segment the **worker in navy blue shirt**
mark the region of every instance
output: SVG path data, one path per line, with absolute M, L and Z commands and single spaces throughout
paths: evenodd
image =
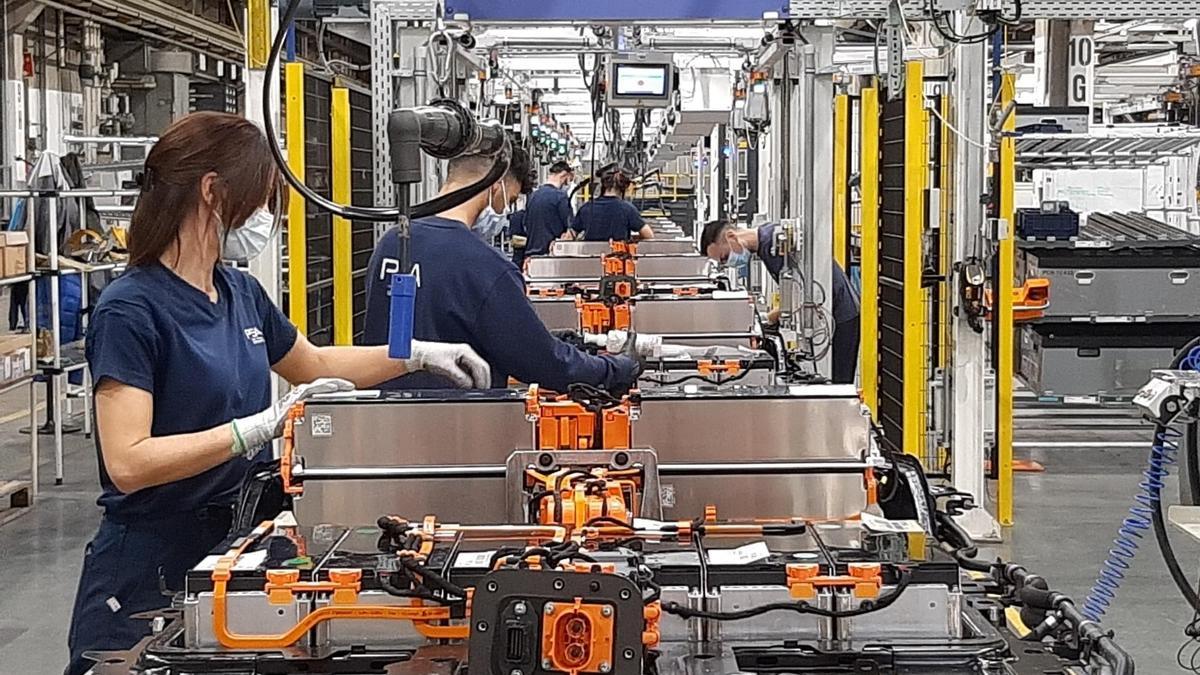
M 701 238 L 701 248 L 709 258 L 744 271 L 748 266 L 752 256 L 757 255 L 773 278 L 778 281 L 784 262 L 783 256 L 772 255 L 772 241 L 777 225 L 769 224 L 757 228 L 737 229 L 722 220 L 705 224 Z M 857 366 L 860 338 L 860 300 L 841 266 L 834 260 L 831 274 L 832 310 L 835 326 L 833 337 L 831 381 L 835 383 L 853 383 Z M 773 312 L 769 320 L 777 320 L 778 314 Z
M 640 240 L 652 239 L 654 235 L 649 225 L 645 224 L 636 207 L 624 198 L 631 182 L 622 169 L 615 168 L 601 174 L 601 195 L 579 207 L 571 226 L 573 238 L 589 241 L 629 241 L 635 237 Z
M 480 223 L 507 209 L 517 197 L 521 177 L 528 175 L 528 154 L 516 147 L 506 176 L 463 204 L 434 216 L 412 221 L 410 255 L 419 284 L 415 299 L 413 330 L 417 339 L 460 342 L 470 345 L 491 365 L 493 387 L 506 387 L 509 378 L 563 392 L 571 384 L 584 383 L 619 392 L 635 383 L 640 367 L 635 359 L 622 355 L 588 355 L 551 335 L 535 312 L 526 294 L 523 277 L 513 263 L 480 241 L 472 232 Z M 378 241 L 367 271 L 367 307 L 363 340 L 365 344 L 385 344 L 388 340 L 390 276 L 400 270 L 399 233 L 392 228 Z M 443 195 L 483 179 L 493 165 L 492 157 L 464 156 L 449 161 Z M 418 374 L 387 385 L 399 387 L 437 388 L 442 385 L 438 378 Z
M 559 161 L 551 165 L 546 182 L 530 195 L 526 202 L 524 227 L 526 232 L 524 246 L 524 257 L 543 255 L 548 254 L 551 243 L 564 235 L 569 228 L 572 216 L 570 201 L 566 188 L 574 179 L 574 173 L 569 164 L 563 161 Z M 514 250 L 517 245 L 514 239 Z
M 509 234 L 512 247 L 512 261 L 519 268 L 523 268 L 524 260 L 526 256 L 525 249 L 527 241 L 527 231 L 525 226 L 526 218 L 526 212 L 524 208 L 511 213 L 508 220 L 509 226 Z
M 160 588 L 182 591 L 185 574 L 227 537 L 236 495 L 252 462 L 270 458 L 270 442 L 281 433 L 289 407 L 317 393 L 345 391 L 424 369 L 449 376 L 463 387 L 477 386 L 487 377 L 486 364 L 465 345 L 414 345 L 412 360 L 390 360 L 384 347 L 315 347 L 289 322 L 253 277 L 219 263 L 219 259 L 246 261 L 265 248 L 277 221 L 266 209 L 278 200 L 280 181 L 263 131 L 243 117 L 204 111 L 180 119 L 164 133 L 149 154 L 129 234 L 129 269 L 103 291 L 93 313 L 85 351 L 94 382 L 102 517 L 97 534 L 86 548 L 68 636 L 70 659 L 66 675 L 80 675 L 94 665 L 82 655 L 85 650 L 128 650 L 149 633 L 149 622 L 131 616 L 169 605 Z M 282 400 L 271 401 L 271 371 L 296 386 Z

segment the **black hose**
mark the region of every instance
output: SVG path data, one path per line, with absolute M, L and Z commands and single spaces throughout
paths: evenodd
M 1152 501 L 1151 517 L 1156 540 L 1164 561 L 1175 584 L 1194 612 L 1200 613 L 1200 597 L 1182 569 L 1176 556 L 1170 540 L 1163 513 L 1161 495 L 1160 491 L 1159 498 Z M 1170 365 L 1170 369 L 1178 369 L 1191 351 L 1200 346 L 1200 336 L 1188 342 L 1175 356 Z M 1165 436 L 1166 428 L 1161 425 L 1155 425 L 1155 444 Z M 1194 445 L 1188 448 L 1188 454 L 1192 455 L 1198 451 Z
M 1030 573 L 1024 568 L 1018 565 L 1009 564 L 997 568 L 997 580 L 1015 585 L 1018 599 L 1024 595 L 1043 604 L 1052 604 L 1055 609 L 1075 632 L 1081 644 L 1091 644 L 1093 656 L 1097 655 L 1105 659 L 1110 667 L 1112 675 L 1135 675 L 1134 661 L 1122 648 L 1117 645 L 1109 633 L 1102 630 L 1099 624 L 1084 617 L 1072 599 L 1064 595 L 1035 587 L 1035 592 L 1024 590 L 1042 578 Z
M 340 204 L 318 194 L 307 186 L 304 181 L 293 174 L 277 142 L 272 116 L 272 106 L 271 87 L 266 87 L 263 97 L 263 124 L 271 154 L 286 182 L 308 202 L 324 210 L 347 219 L 377 222 L 395 222 L 403 215 L 400 207 L 364 207 Z M 487 176 L 473 184 L 412 207 L 409 217 L 418 218 L 435 214 L 460 205 L 474 197 L 503 176 L 508 167 L 508 158 L 501 153 Z M 280 27 L 274 38 L 266 65 L 266 73 L 274 72 L 284 45 L 288 27 L 292 24 L 303 0 L 290 0 L 279 21 Z M 485 179 L 494 176 L 490 182 L 484 183 Z
M 510 159 L 506 152 L 501 152 L 496 158 L 489 172 L 474 183 L 416 205 L 410 208 L 410 218 L 415 219 L 431 216 L 457 207 L 473 198 L 504 177 L 510 165 Z
M 830 610 L 817 607 L 804 602 L 782 602 L 770 603 L 737 611 L 723 612 L 693 609 L 673 601 L 662 604 L 662 611 L 686 619 L 699 618 L 721 621 L 733 621 L 751 618 L 775 611 L 789 611 L 801 614 L 808 614 L 837 619 L 842 619 L 865 615 L 884 609 L 897 601 L 911 583 L 912 575 L 908 570 L 902 568 L 900 576 L 892 592 L 873 601 L 865 600 L 857 608 L 846 610 Z

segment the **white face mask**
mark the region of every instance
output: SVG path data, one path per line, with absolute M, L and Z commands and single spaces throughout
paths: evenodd
M 267 245 L 274 230 L 275 218 L 267 209 L 260 207 L 240 227 L 227 230 L 221 240 L 221 260 L 243 263 L 247 262 L 261 254 Z
M 496 235 L 501 232 L 508 223 L 507 204 L 508 204 L 506 187 L 502 179 L 501 184 L 502 194 L 506 208 L 506 212 L 502 214 L 495 211 L 490 200 L 473 224 L 472 229 L 484 242 L 491 243 Z

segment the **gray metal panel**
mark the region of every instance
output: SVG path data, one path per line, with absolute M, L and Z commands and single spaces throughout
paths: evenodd
M 555 297 L 547 298 L 535 297 L 530 299 L 536 313 L 546 327 L 551 330 L 562 329 L 579 329 L 580 319 L 579 311 L 576 306 L 574 297 Z
M 1039 343 L 1034 332 L 1022 330 L 1020 372 L 1030 389 L 1042 395 L 1075 396 L 1089 396 L 1098 394 L 1133 395 L 1149 380 L 1150 371 L 1171 362 L 1175 350 L 1170 347 L 1100 347 L 1088 352 L 1069 346 L 1044 346 Z
M 725 298 L 674 296 L 639 299 L 634 303 L 631 319 L 634 330 L 648 334 L 725 333 L 749 333 L 755 328 L 755 310 L 749 297 L 735 297 Z
M 663 277 L 670 278 L 706 276 L 711 270 L 711 261 L 704 256 L 694 255 L 638 255 L 636 262 L 637 278 L 645 280 Z
M 532 445 L 532 426 L 525 418 L 521 401 L 461 401 L 449 402 L 329 404 L 315 401 L 306 405 L 305 424 L 296 428 L 296 448 L 309 466 L 377 466 L 433 464 L 503 464 L 513 449 Z M 398 514 L 415 519 L 434 512 L 445 521 L 482 522 L 503 514 L 504 494 L 503 480 L 442 480 L 395 482 L 388 481 L 333 483 L 314 482 L 305 486 L 305 495 L 296 501 L 295 511 L 301 523 L 336 523 L 349 526 L 374 523 L 381 514 Z M 319 415 L 327 415 L 332 435 L 314 438 L 310 424 Z
M 660 462 L 718 461 L 734 459 L 822 459 L 859 457 L 868 446 L 868 426 L 857 397 L 834 398 L 643 400 L 642 415 L 633 428 L 633 445 L 658 449 Z M 803 476 L 700 477 L 663 479 L 664 513 L 668 518 L 693 518 L 707 504 L 717 504 L 719 516 L 735 518 L 801 516 L 813 518 L 843 517 L 859 513 L 866 506 L 861 476 L 849 475 Z
M 534 256 L 526 261 L 525 273 L 526 279 L 535 280 L 549 278 L 575 278 L 598 279 L 603 274 L 603 266 L 600 257 L 587 258 Z
M 639 255 L 636 264 L 636 274 L 639 280 L 651 280 L 657 278 L 705 277 L 710 270 L 710 262 L 707 258 L 697 255 Z M 542 279 L 599 279 L 603 272 L 602 264 L 599 258 L 551 257 L 535 257 L 528 260 L 525 273 L 527 279 L 535 281 Z
M 641 417 L 634 425 L 633 438 L 636 447 L 654 447 L 662 462 L 805 458 L 818 459 L 858 457 L 868 445 L 868 425 L 851 386 L 807 387 L 813 396 L 769 398 L 644 399 Z M 449 403 L 437 402 L 366 401 L 351 403 L 309 402 L 304 422 L 296 428 L 296 450 L 309 466 L 384 466 L 406 464 L 503 464 L 513 449 L 532 445 L 532 427 L 525 419 L 522 401 L 466 401 Z M 301 523 L 331 522 L 346 525 L 373 523 L 383 513 L 415 518 L 435 512 L 442 521 L 491 522 L 505 511 L 503 480 L 431 480 L 427 481 L 311 482 L 294 508 Z M 853 475 L 808 476 L 693 477 L 673 479 L 664 491 L 666 517 L 696 517 L 712 502 L 725 517 L 785 516 L 840 517 L 859 513 L 866 503 L 861 477 Z M 329 436 L 313 437 L 313 419 L 332 431 Z
M 550 255 L 560 257 L 597 257 L 608 253 L 611 249 L 611 244 L 607 242 L 579 241 L 570 241 L 560 240 L 552 243 L 550 247 Z M 690 239 L 656 239 L 637 243 L 638 255 L 677 254 L 697 254 L 696 243 Z
M 1115 268 L 1061 267 L 1040 267 L 1036 256 L 1030 253 L 1027 257 L 1028 277 L 1042 276 L 1050 280 L 1050 303 L 1044 315 L 1054 317 L 1089 316 L 1200 316 L 1200 267 L 1170 268 L 1148 268 L 1126 267 Z

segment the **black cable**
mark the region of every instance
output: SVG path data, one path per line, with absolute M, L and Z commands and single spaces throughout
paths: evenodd
M 527 519 L 530 524 L 535 523 L 535 516 L 541 507 L 541 500 L 554 494 L 554 491 L 544 489 L 533 493 L 527 500 L 527 510 L 528 514 Z
M 1170 540 L 1163 514 L 1161 492 L 1158 499 L 1154 499 L 1151 514 L 1155 537 L 1165 563 L 1176 586 L 1195 613 L 1200 613 L 1200 595 L 1188 580 L 1179 563 Z M 1175 356 L 1170 365 L 1170 369 L 1178 369 L 1193 349 L 1200 347 L 1200 336 L 1188 342 Z M 1166 430 L 1162 425 L 1156 425 L 1154 438 L 1156 443 L 1163 438 Z M 1189 453 L 1195 453 L 1195 447 L 1187 449 Z
M 410 558 L 400 558 L 401 565 L 407 570 L 419 576 L 422 585 L 433 590 L 438 590 L 458 598 L 467 598 L 467 590 L 447 580 L 439 574 Z
M 782 602 L 770 603 L 738 611 L 724 612 L 717 612 L 693 609 L 673 601 L 662 604 L 662 611 L 685 619 L 700 618 L 721 621 L 733 621 L 753 618 L 774 611 L 791 611 L 800 614 L 808 614 L 837 619 L 851 618 L 872 613 L 886 608 L 897 601 L 911 583 L 912 575 L 907 569 L 901 568 L 901 574 L 893 591 L 886 595 L 882 595 L 875 601 L 865 600 L 856 608 L 848 610 L 829 610 L 813 606 L 804 601 L 796 602 Z
M 642 377 L 654 384 L 662 386 L 672 386 L 682 384 L 692 380 L 699 380 L 705 383 L 715 385 L 722 385 L 738 381 L 748 376 L 751 371 L 749 368 L 744 368 L 741 373 L 723 379 L 717 378 L 712 378 L 698 374 L 692 374 L 671 380 L 659 379 L 652 377 L 647 377 L 644 373 Z
M 838 572 L 836 562 L 830 550 L 819 533 L 819 528 L 815 527 L 807 530 L 816 544 L 821 555 L 825 560 L 829 568 L 829 575 L 836 575 Z
M 631 531 L 638 531 L 631 525 L 614 517 L 602 515 L 602 516 L 595 517 L 585 522 L 584 527 L 594 527 L 601 524 L 606 524 L 629 529 Z
M 404 215 L 400 207 L 364 207 L 340 204 L 319 195 L 293 174 L 277 142 L 272 116 L 272 98 L 268 87 L 263 97 L 263 123 L 269 149 L 277 166 L 287 183 L 308 202 L 324 210 L 347 219 L 377 222 L 394 222 Z M 508 167 L 507 154 L 502 152 L 487 175 L 475 183 L 424 203 L 413 206 L 408 215 L 413 218 L 423 217 L 444 211 L 464 203 L 501 178 Z M 276 32 L 266 64 L 266 73 L 275 72 L 287 33 L 287 29 L 294 21 L 302 0 L 290 0 L 279 21 L 280 29 Z M 504 168 L 497 171 L 502 163 Z M 490 177 L 490 182 L 483 182 Z

